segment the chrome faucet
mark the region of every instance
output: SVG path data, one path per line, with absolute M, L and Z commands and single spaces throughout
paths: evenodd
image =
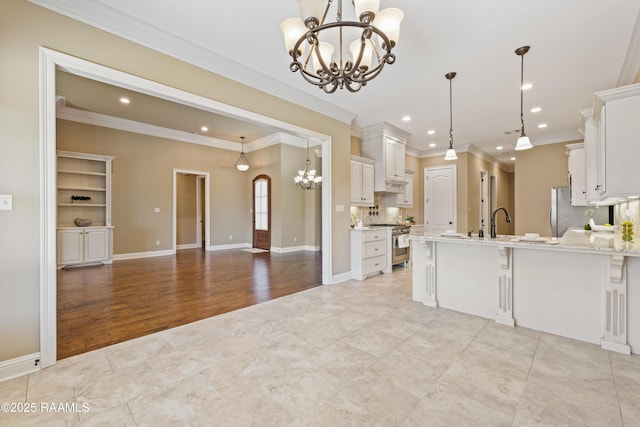
M 501 210 L 505 212 L 506 218 L 506 222 L 509 223 L 511 222 L 511 218 L 507 210 L 503 207 L 498 207 L 498 208 L 494 210 L 491 216 L 490 228 L 490 232 L 491 238 L 495 238 L 497 237 L 496 230 L 496 223 L 495 219 L 497 212 Z

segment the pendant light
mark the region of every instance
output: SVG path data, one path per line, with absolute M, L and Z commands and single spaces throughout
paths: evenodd
M 238 160 L 235 164 L 235 166 L 239 171 L 244 172 L 248 170 L 250 166 L 244 152 L 244 141 L 245 137 L 241 135 L 242 145 L 241 154 L 239 159 Z
M 521 57 L 521 78 L 520 93 L 521 97 L 520 101 L 521 134 L 516 143 L 515 150 L 524 150 L 529 149 L 533 147 L 528 137 L 525 133 L 524 121 L 523 116 L 523 94 L 524 90 L 523 71 L 524 56 L 529 50 L 531 46 L 524 46 L 515 50 L 515 54 Z
M 316 189 L 320 187 L 322 181 L 322 177 L 316 175 L 316 170 L 310 169 L 311 163 L 309 157 L 309 141 L 307 137 L 306 146 L 306 158 L 304 170 L 299 170 L 297 175 L 293 178 L 296 185 L 303 189 L 308 190 Z
M 452 114 L 452 79 L 456 77 L 456 72 L 450 72 L 445 75 L 445 78 L 449 80 L 450 86 L 450 137 L 449 148 L 446 152 L 444 160 L 456 160 L 457 158 L 456 152 L 453 146 L 453 137 Z

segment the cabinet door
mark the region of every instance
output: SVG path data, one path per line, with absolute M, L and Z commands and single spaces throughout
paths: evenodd
M 351 160 L 351 202 L 359 204 L 363 202 L 363 176 L 362 178 L 364 164 Z
M 103 261 L 108 259 L 109 241 L 108 229 L 87 229 L 84 233 L 84 258 L 85 262 Z
M 394 145 L 394 154 L 395 158 L 396 176 L 399 177 L 405 177 L 405 144 L 397 141 Z
M 403 196 L 404 196 L 404 206 L 407 207 L 413 207 L 413 189 L 414 183 L 413 174 L 406 174 L 404 178 L 408 181 L 407 182 Z
M 598 130 L 593 121 L 588 119 L 585 123 L 585 141 L 586 171 L 585 185 L 586 187 L 586 198 L 588 202 L 595 202 L 601 199 L 598 191 L 599 187 L 599 158 L 598 135 Z
M 608 197 L 617 197 L 636 196 L 640 194 L 640 171 L 638 164 L 640 157 L 640 95 L 607 102 L 606 111 L 602 114 L 606 117 L 604 147 L 605 152 L 604 161 L 604 171 L 605 187 L 602 192 Z
M 404 144 L 398 141 L 385 137 L 385 177 L 389 179 L 393 179 L 397 180 L 404 177 L 405 163 L 405 149 Z
M 571 191 L 571 206 L 587 206 L 586 191 L 586 161 L 584 148 L 573 148 L 569 153 L 569 167 Z
M 374 201 L 374 165 L 368 164 L 362 164 L 362 197 L 364 202 L 372 205 Z
M 70 229 L 68 230 L 58 230 L 57 247 L 57 261 L 58 265 L 73 264 L 82 263 L 84 254 L 83 253 L 83 229 Z

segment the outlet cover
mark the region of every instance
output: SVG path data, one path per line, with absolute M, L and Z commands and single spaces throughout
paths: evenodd
M 0 210 L 4 210 L 11 211 L 12 209 L 12 195 L 0 195 Z

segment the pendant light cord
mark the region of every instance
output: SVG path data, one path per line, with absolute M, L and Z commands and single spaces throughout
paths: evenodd
M 523 72 L 524 54 L 521 55 L 521 85 L 520 89 L 521 95 L 521 133 L 523 137 L 525 134 L 524 126 L 523 111 L 523 94 L 524 90 L 523 87 L 524 83 L 523 78 Z
M 453 137 L 452 118 L 452 79 L 453 78 L 449 79 L 450 85 L 450 145 L 449 149 L 453 148 Z

